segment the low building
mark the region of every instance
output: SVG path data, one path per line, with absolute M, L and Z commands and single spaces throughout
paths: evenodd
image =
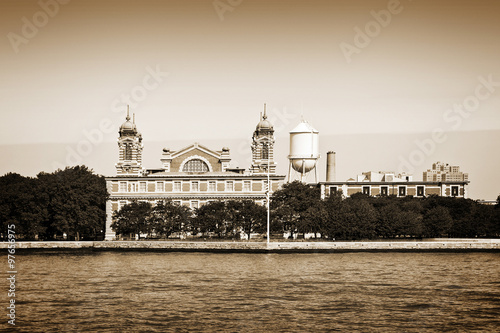
M 284 183 L 285 175 L 276 175 L 276 164 L 274 160 L 274 130 L 264 111 L 253 135 L 253 142 L 251 146 L 252 156 L 252 163 L 248 171 L 237 168 L 231 168 L 230 148 L 225 147 L 220 150 L 213 150 L 198 143 L 193 144 L 178 150 L 163 149 L 160 160 L 162 167 L 157 169 L 147 169 L 142 167 L 142 151 L 143 147 L 142 136 L 137 129 L 135 121 L 131 122 L 128 113 L 125 123 L 120 127 L 118 140 L 119 156 L 116 166 L 116 176 L 106 177 L 107 187 L 110 197 L 107 203 L 106 240 L 111 240 L 115 238 L 115 233 L 111 228 L 113 212 L 134 200 L 155 203 L 162 200 L 171 199 L 175 203 L 195 209 L 210 201 L 216 200 L 249 199 L 265 205 L 268 187 L 271 193 L 279 188 Z
M 415 181 L 411 175 L 405 174 L 399 174 L 397 175 L 393 172 L 369 172 L 365 172 L 355 178 L 351 178 L 344 182 L 328 181 L 319 183 L 321 190 L 322 198 L 328 197 L 332 192 L 341 191 L 345 197 L 349 197 L 356 193 L 361 193 L 372 196 L 388 196 L 392 195 L 400 197 L 412 196 L 415 197 L 422 197 L 432 195 L 467 198 L 467 189 L 468 181 L 451 180 L 437 181 Z

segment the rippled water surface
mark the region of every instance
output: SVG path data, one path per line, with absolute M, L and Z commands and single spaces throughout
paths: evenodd
M 194 332 L 198 331 L 259 332 L 279 331 L 284 332 L 365 331 L 395 332 L 450 331 L 500 331 L 500 253 L 357 253 L 335 254 L 244 254 L 104 252 L 100 253 L 66 253 L 22 254 L 17 257 L 17 329 L 28 332 L 132 332 L 165 331 Z M 5 317 L 1 327 L 7 327 Z

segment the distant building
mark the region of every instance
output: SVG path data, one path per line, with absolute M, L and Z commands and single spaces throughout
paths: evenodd
M 432 169 L 428 169 L 427 171 L 423 172 L 423 181 L 432 181 L 436 182 L 445 181 L 468 181 L 468 174 L 461 172 L 459 166 L 450 166 L 448 163 L 437 162 L 432 164 Z
M 321 190 L 322 198 L 328 197 L 332 192 L 342 191 L 343 195 L 348 197 L 356 193 L 361 193 L 372 196 L 387 196 L 392 195 L 400 197 L 412 196 L 417 197 L 422 197 L 432 195 L 458 197 L 467 197 L 467 190 L 468 180 L 460 180 L 444 177 L 443 180 L 435 181 L 431 180 L 415 181 L 411 175 L 405 173 L 396 175 L 394 172 L 373 172 L 364 172 L 355 178 L 351 178 L 344 182 L 328 181 L 319 183 Z M 459 167 L 453 167 L 454 171 L 458 172 Z M 329 165 L 327 165 L 327 171 L 333 168 Z M 433 167 L 441 164 L 434 163 Z M 455 172 L 454 177 L 458 177 Z M 327 160 L 327 164 L 331 163 Z
M 276 164 L 274 160 L 274 130 L 264 111 L 253 135 L 251 148 L 252 154 L 252 163 L 249 171 L 231 167 L 230 149 L 225 147 L 220 150 L 213 150 L 200 144 L 195 143 L 176 151 L 164 148 L 160 159 L 162 168 L 152 169 L 145 169 L 142 165 L 142 152 L 143 148 L 142 137 L 136 128 L 135 119 L 132 123 L 128 114 L 125 122 L 120 126 L 118 142 L 119 153 L 116 165 L 116 177 L 106 177 L 107 186 L 110 197 L 107 203 L 106 239 L 111 240 L 115 238 L 115 232 L 111 229 L 112 217 L 113 212 L 134 200 L 150 202 L 154 204 L 160 200 L 171 199 L 175 203 L 195 209 L 210 201 L 216 200 L 239 199 L 251 199 L 261 204 L 265 203 L 267 187 L 267 169 L 269 165 L 270 192 L 276 191 L 283 183 L 286 176 L 276 174 Z

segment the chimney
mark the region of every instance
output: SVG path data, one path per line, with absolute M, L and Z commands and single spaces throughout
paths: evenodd
M 332 182 L 336 181 L 336 160 L 335 162 L 336 157 L 336 153 L 332 151 L 328 151 L 327 154 L 326 182 Z

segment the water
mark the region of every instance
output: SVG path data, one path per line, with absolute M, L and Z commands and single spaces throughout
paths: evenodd
M 239 254 L 103 252 L 99 253 L 64 253 L 25 254 L 17 256 L 16 327 L 21 332 L 203 332 L 290 332 L 361 331 L 365 332 L 500 331 L 500 274 L 498 253 L 359 253 L 333 254 Z M 4 316 L 1 328 L 9 329 Z M 7 304 L 6 295 L 2 295 L 3 304 Z

